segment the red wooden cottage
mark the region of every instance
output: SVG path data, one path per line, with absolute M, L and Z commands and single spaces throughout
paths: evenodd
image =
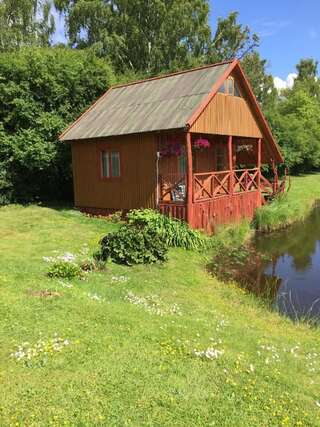
M 73 166 L 75 205 L 82 210 L 90 213 L 101 214 L 136 208 L 155 208 L 164 213 L 187 221 L 194 228 L 213 230 L 215 225 L 252 217 L 256 208 L 263 204 L 265 191 L 278 191 L 277 178 L 270 182 L 261 175 L 261 164 L 271 164 L 276 171 L 275 165 L 283 162 L 283 158 L 239 63 L 235 61 L 222 63 L 112 87 L 60 136 L 61 140 L 71 142 Z

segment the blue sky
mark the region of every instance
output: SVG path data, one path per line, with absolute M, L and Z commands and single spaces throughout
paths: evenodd
M 210 23 L 214 32 L 218 16 L 226 17 L 230 12 L 235 10 L 239 12 L 239 22 L 248 26 L 261 37 L 260 52 L 263 58 L 267 58 L 269 66 L 268 71 L 282 80 L 286 80 L 289 74 L 295 72 L 295 66 L 300 59 L 304 57 L 312 57 L 320 61 L 320 0 L 267 0 L 263 1 L 255 0 L 210 0 L 211 11 L 210 18 Z M 62 22 L 58 20 L 55 41 L 64 41 L 64 31 Z
M 239 11 L 239 22 L 247 25 L 261 37 L 260 52 L 263 57 L 269 60 L 269 72 L 282 79 L 286 79 L 289 73 L 295 72 L 295 66 L 302 57 L 312 57 L 320 61 L 320 0 L 267 0 L 263 1 L 255 0 L 210 0 L 211 10 L 210 25 L 214 28 L 218 16 L 225 17 L 231 11 Z

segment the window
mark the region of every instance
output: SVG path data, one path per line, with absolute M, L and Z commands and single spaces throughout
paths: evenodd
M 102 178 L 115 178 L 120 177 L 120 153 L 116 151 L 101 151 L 101 168 Z
M 187 170 L 186 155 L 186 154 L 185 150 L 183 150 L 178 158 L 179 166 L 179 172 L 182 174 L 186 174 Z
M 228 95 L 239 97 L 242 97 L 238 85 L 233 77 L 229 77 L 219 89 L 218 92 L 221 93 Z
M 216 146 L 216 170 L 218 171 L 222 171 L 226 170 L 226 148 L 224 145 L 220 145 L 220 144 Z

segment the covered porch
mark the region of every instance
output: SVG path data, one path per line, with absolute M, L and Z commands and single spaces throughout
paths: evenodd
M 157 190 L 158 208 L 164 214 L 185 220 L 193 227 L 211 232 L 220 224 L 240 221 L 243 218 L 253 218 L 255 209 L 263 204 L 267 198 L 282 190 L 278 178 L 275 164 L 262 138 L 250 138 L 231 135 L 212 135 L 187 132 L 179 134 L 160 135 L 158 143 L 157 180 Z M 262 175 L 261 170 L 262 162 L 271 164 L 274 174 L 273 178 L 269 180 Z

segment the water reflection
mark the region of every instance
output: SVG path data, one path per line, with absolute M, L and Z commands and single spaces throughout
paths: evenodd
M 272 299 L 274 305 L 282 312 L 293 318 L 305 317 L 320 317 L 320 208 L 316 208 L 307 220 L 284 231 L 270 235 L 257 237 L 254 243 L 258 253 L 266 254 L 270 262 L 262 262 L 259 256 L 255 268 L 251 272 L 250 289 L 257 294 L 267 296 Z

